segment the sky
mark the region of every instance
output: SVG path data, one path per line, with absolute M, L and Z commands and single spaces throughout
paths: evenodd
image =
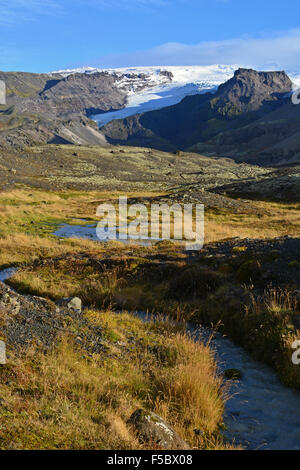
M 103 67 L 117 67 L 159 65 L 190 65 L 235 64 L 262 69 L 282 69 L 300 71 L 300 4 L 299 0 L 210 0 L 0 0 L 0 70 L 13 71 L 43 72 L 84 66 Z

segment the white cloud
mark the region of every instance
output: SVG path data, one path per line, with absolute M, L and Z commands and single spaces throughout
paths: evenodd
M 258 38 L 246 37 L 228 40 L 211 42 L 204 42 L 194 45 L 188 45 L 180 43 L 167 43 L 151 49 L 125 54 L 107 56 L 92 64 L 109 67 L 119 66 L 158 65 L 209 65 L 218 63 L 227 64 L 239 64 L 254 67 L 261 69 L 266 68 L 272 69 L 273 68 L 288 69 L 300 67 L 300 28 L 278 34 L 274 34 L 273 37 L 264 37 Z

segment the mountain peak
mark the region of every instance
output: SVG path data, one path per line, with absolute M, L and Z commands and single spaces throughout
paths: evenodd
M 220 86 L 217 93 L 217 97 L 216 106 L 221 114 L 231 115 L 235 115 L 247 112 L 257 111 L 263 106 L 273 104 L 281 99 L 293 90 L 293 83 L 284 71 L 278 71 L 262 72 L 251 69 L 239 68 L 235 72 L 233 77 L 225 83 Z

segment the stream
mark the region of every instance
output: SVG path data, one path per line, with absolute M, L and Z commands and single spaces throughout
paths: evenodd
M 13 268 L 8 268 L 1 271 L 0 272 L 0 282 L 4 282 L 5 281 L 11 277 L 17 272 L 17 268 L 11 267 Z
M 210 344 L 215 352 L 220 372 L 222 373 L 227 369 L 235 368 L 240 370 L 242 374 L 241 380 L 231 381 L 230 397 L 226 403 L 224 420 L 226 428 L 223 432 L 225 437 L 246 449 L 257 450 L 300 450 L 300 392 L 288 388 L 280 383 L 275 372 L 270 368 L 252 359 L 246 351 L 232 343 L 229 339 L 217 332 Z M 198 328 L 191 324 L 187 326 L 187 331 L 192 334 L 195 341 L 207 341 L 213 333 L 211 329 L 202 327 Z M 17 270 L 16 268 L 8 268 L 0 272 L 0 281 L 4 282 L 12 276 Z M 134 313 L 144 320 L 148 321 L 145 313 Z
M 233 368 L 239 369 L 242 374 L 242 379 L 237 381 L 231 381 L 230 398 L 226 404 L 224 421 L 227 428 L 224 434 L 230 440 L 242 445 L 245 449 L 258 450 L 300 450 L 300 392 L 289 388 L 280 383 L 276 373 L 269 367 L 252 359 L 246 351 L 234 344 L 227 338 L 220 334 L 216 334 L 211 344 L 216 353 L 216 358 L 221 372 Z M 204 333 L 200 329 L 200 337 L 211 335 L 212 331 L 204 329 Z M 188 327 L 191 333 L 195 332 L 195 327 Z

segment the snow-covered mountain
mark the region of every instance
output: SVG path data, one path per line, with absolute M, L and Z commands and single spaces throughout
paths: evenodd
M 122 76 L 129 83 L 136 75 L 156 85 L 162 84 L 166 81 L 165 72 L 170 72 L 173 76 L 173 82 L 184 84 L 188 83 L 211 82 L 220 84 L 230 78 L 234 72 L 240 66 L 236 65 L 218 65 L 202 66 L 159 66 L 139 67 L 117 68 L 102 69 L 100 68 L 84 67 L 72 69 L 60 70 L 51 73 L 59 74 L 66 76 L 76 73 L 82 73 L 91 74 L 99 72 L 105 72 Z
M 179 103 L 186 96 L 216 90 L 218 86 L 232 77 L 234 73 L 239 67 L 239 65 L 223 65 L 218 64 L 207 66 L 163 66 L 139 67 L 117 68 L 106 69 L 87 67 L 72 69 L 60 70 L 52 73 L 59 73 L 65 77 L 77 73 L 93 74 L 99 72 L 111 74 L 115 76 L 116 80 L 116 86 L 127 93 L 127 100 L 126 107 L 123 109 L 93 116 L 93 119 L 98 122 L 100 128 L 114 119 L 122 119 L 137 114 L 152 110 L 161 108 Z M 297 86 L 300 86 L 300 74 L 296 72 L 290 72 L 290 76 Z
M 93 74 L 99 72 L 113 74 L 116 78 L 116 86 L 127 92 L 127 103 L 124 109 L 110 112 L 93 116 L 93 119 L 98 122 L 100 127 L 115 119 L 121 119 L 139 113 L 168 106 L 179 103 L 185 96 L 197 94 L 216 89 L 221 84 L 233 76 L 234 72 L 240 66 L 236 65 L 212 65 L 210 66 L 187 66 L 183 67 L 179 66 L 136 67 L 109 69 L 102 69 L 87 67 L 74 69 L 60 70 L 52 73 L 58 73 L 66 77 L 72 74 L 79 73 Z

